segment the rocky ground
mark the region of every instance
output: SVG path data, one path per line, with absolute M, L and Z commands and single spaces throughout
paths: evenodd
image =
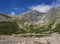
M 0 44 L 60 44 L 60 34 L 52 34 L 51 36 L 39 37 L 25 37 L 15 36 L 11 36 L 9 35 L 7 36 L 8 35 L 0 36 Z

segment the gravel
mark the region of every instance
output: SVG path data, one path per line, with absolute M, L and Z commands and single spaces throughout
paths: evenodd
M 19 36 L 20 37 L 15 36 L 7 35 L 0 36 L 0 44 L 60 44 L 60 34 L 59 34 L 55 33 L 57 34 L 52 34 L 51 36 L 39 37 L 21 37 Z

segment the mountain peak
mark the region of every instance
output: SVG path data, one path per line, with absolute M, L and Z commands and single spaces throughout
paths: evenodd
M 49 11 L 52 7 L 53 6 L 47 5 L 39 5 L 35 7 L 32 7 L 32 10 L 34 10 L 38 11 L 42 13 L 45 13 Z

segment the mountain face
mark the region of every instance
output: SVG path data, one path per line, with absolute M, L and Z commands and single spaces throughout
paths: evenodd
M 39 23 L 37 22 L 42 23 L 48 21 L 50 17 L 50 12 L 45 13 L 41 13 L 35 10 L 30 10 L 18 16 L 19 20 L 20 21 L 29 22 L 30 22 Z M 24 20 L 25 20 L 26 21 L 24 21 Z
M 17 22 L 20 29 L 20 33 L 25 33 L 23 34 L 28 33 L 38 33 L 42 34 L 40 33 L 47 34 L 56 33 L 56 32 L 60 33 L 60 7 L 55 7 L 51 8 L 48 12 L 44 13 L 41 13 L 35 10 L 30 10 L 18 16 L 17 17 Z M 36 26 L 36 24 L 37 24 L 37 25 Z
M 55 9 L 54 7 L 51 13 L 51 17 L 50 15 L 51 19 L 56 19 L 54 20 L 59 19 L 60 19 L 60 7 L 56 7 Z

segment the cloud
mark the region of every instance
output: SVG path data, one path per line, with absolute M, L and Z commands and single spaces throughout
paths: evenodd
M 60 0 L 55 0 L 54 3 L 53 1 L 51 5 L 48 5 L 43 3 L 39 5 L 27 6 L 29 9 L 38 11 L 42 13 L 44 13 L 48 12 L 51 8 L 60 6 Z
M 15 12 L 11 12 L 11 15 L 15 15 Z
M 56 7 L 60 6 L 60 0 L 56 0 L 56 2 L 52 2 L 52 4 L 51 5 L 47 5 L 43 3 L 39 5 L 35 6 L 31 6 L 31 7 L 28 6 L 29 9 L 35 10 L 41 12 L 41 13 L 45 13 L 49 11 L 52 7 Z
M 20 10 L 22 9 L 17 9 Z
M 16 10 L 19 8 L 14 8 Z
M 23 11 L 25 8 L 22 8 Z
M 40 4 L 42 5 L 34 6 L 30 7 L 30 9 L 40 11 L 38 12 L 44 13 L 49 11 L 52 7 L 52 5 L 48 5 Z
M 20 8 L 22 9 L 16 7 L 16 8 L 13 9 L 16 10 L 24 10 L 24 8 Z
M 56 7 L 60 6 L 60 0 L 56 0 L 55 4 L 55 8 Z
M 22 9 L 18 8 L 14 8 L 14 10 L 16 10 L 20 11 Z

